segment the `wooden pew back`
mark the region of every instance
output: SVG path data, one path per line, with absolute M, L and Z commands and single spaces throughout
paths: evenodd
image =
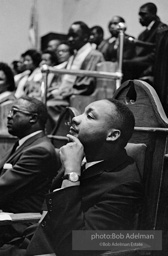
M 121 87 L 115 92 L 114 98 L 126 104 L 134 114 L 136 123 L 135 130 L 130 142 L 137 143 L 144 143 L 147 145 L 145 167 L 143 178 L 146 196 L 146 203 L 143 209 L 139 225 L 139 229 L 156 230 L 164 230 L 168 228 L 168 223 L 167 218 L 165 221 L 165 214 L 167 210 L 168 190 L 168 167 L 167 162 L 168 144 L 167 146 L 168 138 L 168 120 L 164 111 L 161 103 L 154 89 L 148 83 L 138 80 L 134 80 L 132 81 L 127 81 L 121 85 Z M 165 242 L 163 237 L 163 246 L 165 246 Z

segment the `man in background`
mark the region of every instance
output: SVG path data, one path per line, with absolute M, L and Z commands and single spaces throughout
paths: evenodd
M 90 28 L 90 38 L 89 40 L 92 45 L 92 46 L 94 49 L 98 49 L 101 53 L 102 42 L 103 44 L 104 40 L 103 42 L 104 38 L 104 31 L 102 27 L 97 25 L 98 26 L 94 26 Z
M 58 39 L 53 39 L 49 41 L 47 46 L 47 50 L 54 51 L 56 55 L 57 48 L 60 43 L 60 40 Z
M 140 7 L 139 12 L 139 21 L 142 26 L 145 27 L 145 30 L 141 32 L 136 41 L 132 40 L 135 42 L 136 49 L 135 50 L 135 56 L 130 60 L 128 60 L 124 61 L 124 65 L 125 65 L 127 69 L 129 68 L 132 75 L 131 79 L 136 79 L 144 77 L 144 81 L 146 76 L 151 76 L 151 80 L 147 82 L 153 83 L 151 82 L 153 82 L 152 76 L 153 78 L 153 66 L 155 59 L 155 51 L 157 40 L 159 36 L 163 29 L 167 27 L 167 25 L 163 23 L 157 15 L 157 6 L 153 3 L 149 2 L 149 3 L 144 4 Z
M 69 96 L 76 94 L 89 95 L 93 93 L 96 87 L 96 80 L 94 77 L 90 77 L 84 76 L 80 77 L 73 75 L 65 74 L 58 77 L 54 83 L 52 93 L 47 103 L 49 114 L 49 120 L 50 122 L 48 126 L 48 132 L 52 132 L 55 126 L 60 115 L 65 108 L 65 107 L 69 106 Z M 68 60 L 65 68 L 68 70 L 82 70 L 95 71 L 98 63 L 104 61 L 103 55 L 97 50 L 93 49 L 89 41 L 90 31 L 89 27 L 83 21 L 78 21 L 73 23 L 70 27 L 67 35 L 69 44 L 71 48 L 74 53 Z

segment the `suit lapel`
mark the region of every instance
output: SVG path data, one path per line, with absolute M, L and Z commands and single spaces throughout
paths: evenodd
M 15 156 L 21 152 L 22 152 L 23 148 L 27 147 L 33 143 L 33 142 L 39 138 L 43 137 L 45 135 L 43 134 L 45 133 L 41 132 L 36 135 L 32 137 L 27 140 L 17 149 L 16 150 L 10 157 L 8 154 L 8 158 L 7 156 L 6 161 L 10 162 Z

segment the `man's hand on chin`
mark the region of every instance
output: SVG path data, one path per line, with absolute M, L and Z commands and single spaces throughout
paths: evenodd
M 64 169 L 64 179 L 62 185 L 62 187 L 66 187 L 79 185 L 80 183 L 79 178 L 80 180 L 81 172 L 81 165 L 84 155 L 84 150 L 83 146 L 77 137 L 69 134 L 67 136 L 69 139 L 69 143 L 68 143 L 60 149 L 60 155 L 61 159 Z

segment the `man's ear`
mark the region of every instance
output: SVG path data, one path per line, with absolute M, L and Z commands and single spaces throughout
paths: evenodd
M 37 122 L 38 118 L 36 114 L 32 115 L 32 116 L 30 120 L 30 123 L 33 124 Z
M 121 135 L 121 131 L 117 129 L 112 129 L 108 132 L 107 136 L 106 141 L 116 141 Z

